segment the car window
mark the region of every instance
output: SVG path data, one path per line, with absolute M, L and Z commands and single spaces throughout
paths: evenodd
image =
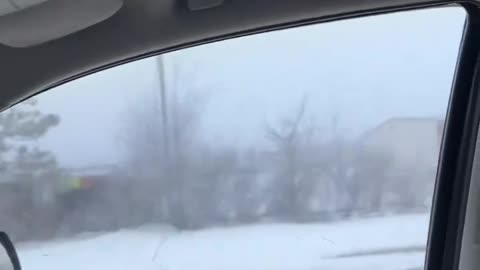
M 64 84 L 25 101 L 0 114 L 0 225 L 16 242 L 21 262 L 26 270 L 83 269 L 248 270 L 263 269 L 383 269 L 396 270 L 423 269 L 430 212 L 445 118 L 466 16 L 462 7 L 450 7 L 408 11 L 297 27 L 236 38 L 180 50 L 114 67 Z

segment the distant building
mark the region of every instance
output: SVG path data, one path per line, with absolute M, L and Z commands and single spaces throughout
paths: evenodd
M 390 188 L 389 192 L 400 196 L 402 199 L 409 200 L 416 204 L 423 203 L 429 205 L 433 191 L 443 132 L 444 121 L 433 118 L 393 118 L 384 122 L 375 128 L 365 133 L 361 138 L 362 148 L 372 154 L 376 154 L 383 155 L 388 161 L 387 181 L 391 181 L 387 187 Z
M 402 168 L 415 167 L 429 168 L 436 169 L 442 137 L 444 121 L 432 118 L 393 118 L 384 122 L 375 128 L 369 131 L 362 136 L 362 144 L 372 150 L 389 153 L 393 159 L 394 165 Z

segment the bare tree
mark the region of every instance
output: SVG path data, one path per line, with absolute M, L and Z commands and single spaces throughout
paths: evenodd
M 299 153 L 302 141 L 302 132 L 300 131 L 300 127 L 305 116 L 307 103 L 307 97 L 305 94 L 301 100 L 299 105 L 293 117 L 284 119 L 278 127 L 267 126 L 266 130 L 267 138 L 273 143 L 275 155 L 279 162 L 279 168 L 283 168 L 280 172 L 281 185 L 283 190 L 282 195 L 283 200 L 280 203 L 280 209 L 291 215 L 297 215 L 299 210 L 298 208 L 299 202 L 298 194 L 299 174 L 299 158 L 300 160 Z

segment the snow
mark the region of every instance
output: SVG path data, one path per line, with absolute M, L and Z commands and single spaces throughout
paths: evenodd
M 24 270 L 70 270 L 99 269 L 186 270 L 312 270 L 319 269 L 336 270 L 353 269 L 398 270 L 421 269 L 423 265 L 429 218 L 426 214 L 407 215 L 370 218 L 328 223 L 290 224 L 280 224 L 276 223 L 234 227 L 214 228 L 196 231 L 177 231 L 167 226 L 152 226 L 97 235 L 83 235 L 73 239 L 42 243 L 24 243 L 17 247 Z

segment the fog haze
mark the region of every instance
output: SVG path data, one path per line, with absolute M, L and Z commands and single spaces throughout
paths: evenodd
M 426 11 L 417 11 L 405 17 L 405 13 L 347 20 L 261 34 L 204 45 L 167 54 L 164 57 L 167 86 L 178 94 L 196 92 L 202 97 L 202 114 L 203 138 L 224 144 L 249 145 L 264 136 L 263 127 L 280 115 L 288 115 L 305 95 L 308 100 L 308 116 L 316 121 L 326 136 L 331 136 L 332 125 L 347 137 L 354 137 L 392 117 L 425 117 L 444 118 L 459 43 L 443 41 L 446 36 L 457 41 L 462 33 L 464 11 L 460 9 L 438 9 L 425 17 Z M 159 85 L 156 58 L 149 58 L 106 70 L 71 82 L 38 96 L 42 110 L 58 114 L 61 118 L 61 125 L 50 131 L 40 144 L 54 151 L 61 163 L 68 167 L 78 167 L 117 162 L 122 159 L 122 142 L 123 122 L 130 108 L 143 105 L 146 96 L 158 97 Z

